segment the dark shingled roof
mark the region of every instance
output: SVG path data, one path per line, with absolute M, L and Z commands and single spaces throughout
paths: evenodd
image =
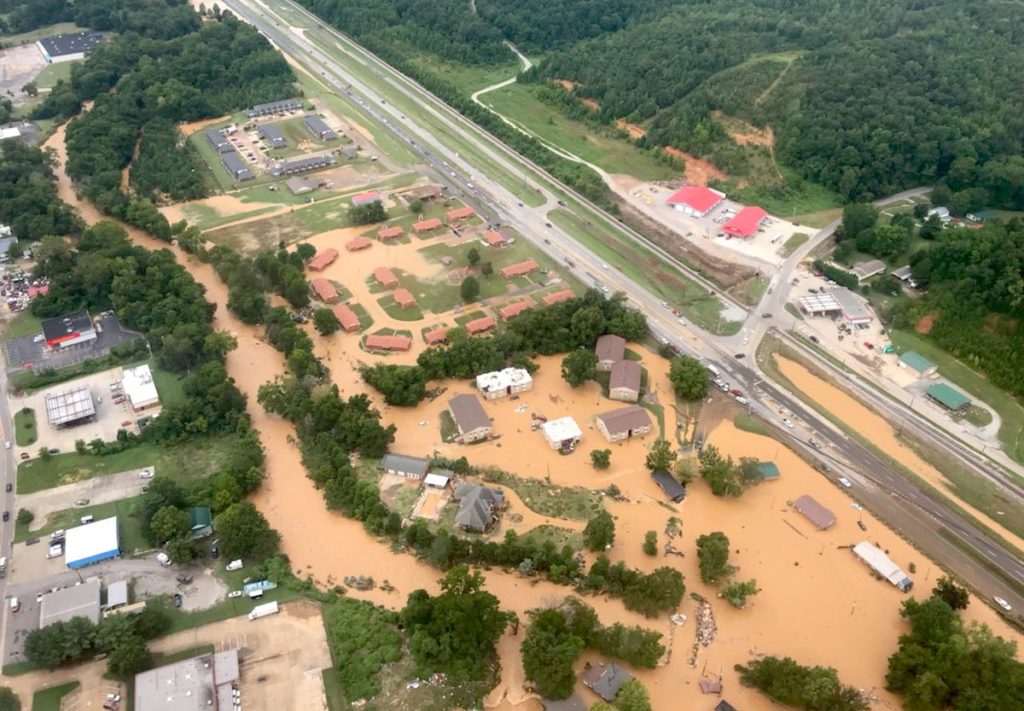
M 460 504 L 455 519 L 455 523 L 460 526 L 482 532 L 489 526 L 494 516 L 494 512 L 502 509 L 504 505 L 504 496 L 501 490 L 470 483 L 461 483 L 456 490 L 455 498 Z
M 626 388 L 633 391 L 639 392 L 642 379 L 642 367 L 637 361 L 619 360 L 613 364 L 610 372 L 609 389 L 612 390 L 620 388 Z M 599 360 L 602 360 L 599 354 Z
M 655 471 L 650 474 L 669 500 L 676 502 L 682 501 L 686 495 L 686 489 L 673 475 L 666 471 Z
M 471 394 L 461 394 L 453 397 L 449 402 L 449 408 L 460 433 L 464 434 L 481 427 L 492 427 L 492 421 L 487 415 L 477 397 Z
M 379 465 L 383 470 L 391 470 L 411 474 L 422 477 L 426 474 L 429 468 L 429 460 L 422 458 L 398 454 L 388 454 L 381 458 Z
M 613 701 L 622 686 L 633 678 L 626 670 L 615 662 L 611 662 L 606 666 L 591 666 L 583 672 L 583 683 L 606 701 Z
M 595 352 L 598 357 L 599 361 L 619 361 L 623 359 L 625 354 L 625 341 L 622 337 L 612 334 L 607 334 L 598 338 L 595 348 Z
M 651 425 L 650 417 L 645 409 L 639 406 L 634 405 L 620 408 L 597 415 L 596 419 L 601 420 L 610 435 L 626 432 Z
M 836 523 L 836 518 L 835 514 L 808 495 L 803 495 L 795 500 L 793 505 L 796 510 L 813 523 L 821 530 L 827 529 Z

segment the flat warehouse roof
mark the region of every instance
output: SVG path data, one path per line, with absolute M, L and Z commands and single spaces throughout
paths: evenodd
M 66 533 L 65 552 L 65 562 L 70 567 L 77 567 L 105 557 L 112 557 L 119 554 L 118 530 L 117 517 L 116 516 L 68 529 Z
M 44 595 L 40 604 L 40 628 L 62 621 L 67 621 L 75 617 L 83 617 L 90 620 L 94 624 L 99 622 L 100 616 L 100 583 L 95 580 L 72 586 Z
M 873 319 L 871 312 L 867 309 L 866 305 L 851 291 L 845 287 L 834 287 L 830 293 L 840 305 L 845 318 L 852 321 L 869 321 Z
M 44 397 L 48 422 L 55 426 L 77 421 L 95 415 L 95 407 L 91 392 L 87 384 L 58 393 L 48 394 Z
M 40 38 L 39 42 L 50 57 L 59 57 L 74 54 L 88 52 L 102 40 L 102 34 L 95 32 L 82 31 L 82 32 L 56 35 Z
M 124 390 L 134 408 L 140 408 L 150 404 L 159 402 L 159 397 L 152 373 L 148 364 L 144 364 L 133 368 L 127 368 L 123 370 L 122 382 Z
M 45 340 L 49 342 L 77 333 L 94 329 L 88 310 L 82 310 L 65 316 L 42 320 L 42 329 Z

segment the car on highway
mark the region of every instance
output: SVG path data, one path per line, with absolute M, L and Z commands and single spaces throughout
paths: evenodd
M 4 511 L 2 516 L 2 520 L 5 522 L 9 521 L 10 517 L 10 512 L 8 511 Z
M 845 477 L 838 477 L 838 481 L 844 488 L 852 488 L 852 482 Z
M 737 359 L 744 359 L 746 354 L 742 353 L 737 353 L 733 356 Z
M 795 427 L 794 426 L 793 422 L 788 419 L 783 419 L 783 424 L 788 428 L 792 429 Z
M 1004 599 L 998 596 L 993 596 L 993 600 L 1003 609 L 1008 612 L 1012 610 L 1012 606 Z

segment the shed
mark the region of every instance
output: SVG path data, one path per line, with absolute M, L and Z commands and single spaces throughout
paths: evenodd
M 916 372 L 919 377 L 925 377 L 933 375 L 937 372 L 937 366 L 933 363 L 914 351 L 908 351 L 900 355 L 899 360 L 900 365 Z
M 901 281 L 906 281 L 912 277 L 912 268 L 908 265 L 904 266 L 890 272 L 891 276 L 892 276 Z
M 86 582 L 44 594 L 40 603 L 40 616 L 39 627 L 43 628 L 58 622 L 65 622 L 76 617 L 84 617 L 94 624 L 98 623 L 100 619 L 100 594 L 101 590 L 99 581 L 95 579 Z
M 191 536 L 194 539 L 199 539 L 207 537 L 213 533 L 212 516 L 211 507 L 201 506 L 189 508 L 189 513 Z
M 620 336 L 613 334 L 606 334 L 599 337 L 596 342 L 595 351 L 599 361 L 597 366 L 598 370 L 610 372 L 615 363 L 624 359 L 625 355 L 625 339 Z
M 105 609 L 113 609 L 127 604 L 129 599 L 128 592 L 128 582 L 124 580 L 115 582 L 109 584 L 107 590 L 107 599 Z
M 424 481 L 426 486 L 441 489 L 446 488 L 449 484 L 455 473 L 450 470 L 441 469 L 426 474 Z
M 777 465 L 771 461 L 762 461 L 758 463 L 758 469 L 761 475 L 762 480 L 767 481 L 776 480 L 780 478 L 780 471 Z
M 66 533 L 65 552 L 65 562 L 68 568 L 75 569 L 120 556 L 118 532 L 118 520 L 116 516 L 68 529 Z
M 410 456 L 398 454 L 386 454 L 379 462 L 379 467 L 389 474 L 395 474 L 411 478 L 420 479 L 424 477 L 429 469 L 429 460 L 424 458 Z
M 796 499 L 793 504 L 794 508 L 806 518 L 810 521 L 820 530 L 826 530 L 835 524 L 837 520 L 835 514 L 808 495 L 803 495 Z
M 681 483 L 670 473 L 663 470 L 650 472 L 652 477 L 669 500 L 676 503 L 681 502 L 686 496 L 686 487 Z
M 622 686 L 634 677 L 616 662 L 612 662 L 607 665 L 589 665 L 585 668 L 582 680 L 585 685 L 606 701 L 614 700 Z
M 971 400 L 961 393 L 945 383 L 937 383 L 929 387 L 926 392 L 927 397 L 946 409 L 955 412 L 965 410 L 970 406 Z

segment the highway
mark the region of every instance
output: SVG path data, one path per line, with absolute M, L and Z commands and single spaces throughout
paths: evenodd
M 943 526 L 981 557 L 1024 587 L 1024 567 L 1018 555 L 1007 551 L 943 500 L 934 500 L 895 470 L 884 458 L 849 438 L 826 419 L 779 385 L 768 382 L 753 357 L 758 343 L 769 330 L 785 340 L 787 323 L 783 309 L 793 268 L 833 233 L 834 224 L 820 231 L 784 264 L 763 304 L 752 313 L 743 332 L 730 338 L 714 337 L 672 314 L 650 290 L 612 267 L 548 220 L 547 213 L 558 204 L 558 197 L 543 187 L 555 180 L 344 35 L 330 29 L 299 6 L 287 0 L 226 0 L 227 8 L 254 25 L 277 46 L 340 95 L 345 94 L 422 159 L 446 183 L 492 221 L 512 224 L 546 254 L 571 269 L 586 284 L 627 294 L 631 303 L 646 313 L 654 337 L 719 367 L 727 380 L 752 396 L 752 410 L 778 429 L 782 437 L 815 458 L 831 462 L 833 482 L 842 472 L 858 484 L 854 496 L 928 555 L 956 573 L 988 600 L 995 594 L 1006 598 L 1019 611 L 1024 609 L 1024 596 L 1009 588 L 1001 578 L 952 545 L 938 531 Z M 907 430 L 927 438 L 986 476 L 1008 483 L 1003 472 L 979 470 L 977 454 L 914 412 L 861 384 L 875 407 L 882 398 L 887 413 L 898 412 Z M 533 208 L 487 174 L 487 166 L 475 165 L 453 145 L 472 143 L 475 152 L 536 187 L 544 202 Z M 322 27 L 334 44 L 329 55 L 273 10 L 285 7 L 289 17 L 304 17 L 309 27 Z M 396 108 L 390 100 L 413 97 L 418 111 Z M 799 428 L 799 437 L 783 424 L 780 404 Z M 823 368 L 835 372 L 835 367 L 812 351 L 804 352 Z M 592 210 L 599 210 L 560 184 L 557 189 Z M 806 441 L 811 435 L 824 446 L 822 453 L 810 449 Z M 711 291 L 719 293 L 713 284 L 697 279 Z M 364 81 L 369 70 L 374 81 Z M 774 314 L 762 320 L 761 312 Z

